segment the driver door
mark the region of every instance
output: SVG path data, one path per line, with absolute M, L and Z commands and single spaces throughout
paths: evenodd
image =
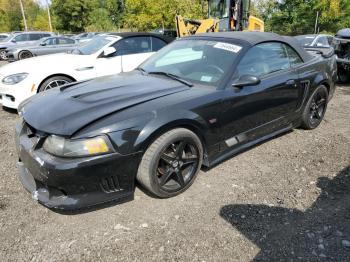
M 287 48 L 284 44 L 275 42 L 261 44 L 251 48 L 245 55 L 240 62 L 237 68 L 235 80 L 244 75 L 251 75 L 259 77 L 261 82 L 257 85 L 238 88 L 230 86 L 225 90 L 224 109 L 221 122 L 224 128 L 225 140 L 237 136 L 243 140 L 239 142 L 247 142 L 281 129 L 289 124 L 298 107 L 299 101 L 301 99 L 299 78 L 297 70 L 292 66 L 288 55 Z

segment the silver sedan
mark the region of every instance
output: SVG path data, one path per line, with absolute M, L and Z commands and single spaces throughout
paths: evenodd
M 32 45 L 28 46 L 29 45 L 17 46 L 12 49 L 7 49 L 6 52 L 7 58 L 9 62 L 30 58 L 34 56 L 37 56 L 57 53 L 61 53 L 65 52 L 70 51 L 76 48 L 78 44 L 74 39 L 63 37 L 57 36 L 59 37 L 50 37 L 44 38 L 36 42 Z

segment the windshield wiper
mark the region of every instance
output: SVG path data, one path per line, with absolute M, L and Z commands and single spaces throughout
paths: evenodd
M 190 87 L 193 87 L 193 83 L 190 82 L 178 76 L 167 72 L 158 71 L 154 71 L 152 72 L 148 72 L 148 74 L 163 75 L 168 77 L 172 79 L 182 83 Z
M 147 73 L 146 70 L 142 69 L 144 68 L 138 67 L 135 69 L 143 73 Z

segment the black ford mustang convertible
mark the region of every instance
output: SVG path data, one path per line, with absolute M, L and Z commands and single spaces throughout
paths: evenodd
M 268 33 L 228 32 L 224 33 L 207 34 L 179 39 L 161 50 L 132 72 L 71 84 L 39 94 L 23 103 L 19 108 L 23 121 L 16 128 L 16 140 L 19 157 L 20 180 L 33 197 L 45 206 L 55 209 L 77 209 L 111 201 L 124 201 L 132 199 L 136 181 L 153 195 L 162 198 L 172 197 L 189 189 L 202 165 L 210 167 L 248 147 L 297 127 L 315 129 L 323 119 L 328 103 L 334 92 L 336 76 L 336 61 L 334 57 L 325 58 L 320 55 L 308 53 L 292 39 Z

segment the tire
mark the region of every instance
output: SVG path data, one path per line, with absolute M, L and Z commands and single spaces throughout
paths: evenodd
M 307 130 L 311 130 L 317 128 L 322 121 L 326 112 L 328 101 L 328 91 L 326 87 L 322 85 L 317 87 L 310 97 L 304 109 L 302 116 L 302 122 L 301 127 Z
M 182 128 L 178 128 L 169 131 L 157 138 L 148 148 L 144 154 L 139 167 L 137 175 L 137 180 L 143 188 L 144 188 L 152 194 L 160 198 L 166 198 L 173 197 L 187 190 L 193 183 L 201 167 L 203 159 L 203 147 L 200 139 L 190 130 Z
M 0 49 L 0 61 L 5 60 L 7 60 L 6 51 L 5 49 Z
M 27 59 L 33 57 L 33 54 L 29 51 L 21 51 L 18 56 L 19 60 L 22 60 Z
M 73 82 L 74 80 L 68 77 L 62 76 L 53 76 L 55 77 L 51 77 L 44 81 L 40 86 L 38 90 L 38 92 L 42 92 L 50 89 L 53 88 L 67 84 Z
M 339 70 L 338 73 L 338 82 L 342 84 L 348 83 L 350 79 L 350 75 L 349 77 L 350 72 L 345 70 Z

